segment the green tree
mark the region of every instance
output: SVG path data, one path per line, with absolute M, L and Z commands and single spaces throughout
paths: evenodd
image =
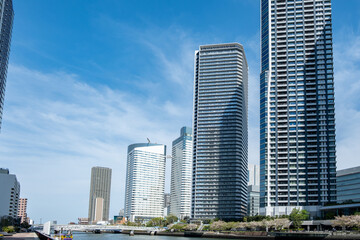
M 31 225 L 28 225 L 30 224 L 26 222 L 22 222 L 20 225 L 21 229 L 22 228 L 28 229 Z
M 166 218 L 166 225 L 168 225 L 178 221 L 178 217 L 177 217 L 174 215 L 168 215 Z
M 309 214 L 308 211 L 304 210 L 299 210 L 301 209 L 294 208 L 289 216 L 289 220 L 292 221 L 292 225 L 293 225 L 295 229 L 299 229 L 301 227 L 302 223 L 303 220 L 307 220 L 309 218 Z
M 156 226 L 163 227 L 165 223 L 165 220 L 161 217 L 157 217 L 155 218 L 154 218 L 147 222 L 146 226 L 149 227 L 154 227 Z

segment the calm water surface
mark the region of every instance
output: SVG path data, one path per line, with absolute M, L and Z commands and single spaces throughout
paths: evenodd
M 130 236 L 126 234 L 118 234 L 104 233 L 100 234 L 86 233 L 74 233 L 73 235 L 73 239 L 76 240 L 128 240 L 194 240 L 198 239 L 205 240 L 217 240 L 214 238 L 192 238 L 184 237 L 164 236 L 158 236 L 144 235 L 140 235 Z

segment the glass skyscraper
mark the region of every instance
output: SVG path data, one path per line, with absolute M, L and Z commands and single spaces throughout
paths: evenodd
M 11 35 L 12 31 L 14 13 L 13 8 L 12 0 L 0 0 L 0 28 L 1 26 L 0 33 L 0 128 L 1 130 L 2 115 L 4 102 L 5 92 L 6 81 L 8 62 L 10 50 Z
M 318 215 L 318 207 L 331 202 L 336 202 L 336 164 L 335 141 L 334 90 L 331 6 L 331 0 L 261 0 L 261 60 L 260 91 L 260 144 L 261 186 L 260 213 L 264 215 L 276 215 L 289 214 L 293 208 L 300 208 L 308 210 L 312 216 Z
M 161 144 L 143 143 L 139 143 L 137 144 L 133 144 L 128 147 L 127 167 L 126 178 L 125 209 L 125 217 L 130 221 L 135 222 L 146 222 L 156 217 L 163 217 L 164 213 L 164 199 L 165 177 L 165 170 L 166 146 Z
M 243 46 L 237 43 L 221 44 L 200 46 L 199 50 L 195 52 L 194 100 L 193 139 L 193 175 L 192 198 L 192 218 L 199 219 L 211 219 L 215 218 L 226 219 L 239 219 L 247 214 L 248 142 L 247 104 L 248 80 L 248 67 Z
M 172 153 L 171 176 L 171 196 L 170 213 L 182 219 L 191 216 L 191 198 L 192 176 L 192 152 L 193 146 L 192 129 L 188 127 L 182 127 L 180 133 L 180 137 L 173 141 L 172 146 Z

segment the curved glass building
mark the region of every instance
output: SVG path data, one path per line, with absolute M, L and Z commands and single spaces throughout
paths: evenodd
M 151 219 L 157 217 L 163 217 L 164 209 L 165 168 L 166 146 L 161 144 L 143 143 L 136 144 L 132 144 L 128 148 L 126 182 L 125 205 L 125 216 L 129 221 L 136 222 L 134 221 L 146 222 Z

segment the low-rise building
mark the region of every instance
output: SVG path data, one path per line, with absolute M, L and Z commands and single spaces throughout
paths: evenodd
M 360 166 L 357 167 L 349 168 L 337 171 L 337 202 L 339 203 L 343 203 L 360 202 Z

